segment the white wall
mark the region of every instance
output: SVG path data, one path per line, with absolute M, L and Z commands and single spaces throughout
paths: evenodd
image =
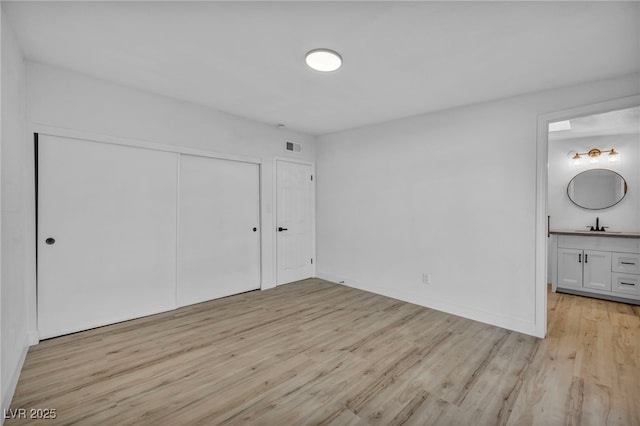
M 601 226 L 610 226 L 609 231 L 625 231 L 636 232 L 640 231 L 640 134 L 630 134 L 612 135 L 560 140 L 553 140 L 549 141 L 548 206 L 548 213 L 551 217 L 552 229 L 587 230 L 586 225 L 595 225 L 595 217 L 599 217 Z M 586 210 L 575 205 L 567 196 L 567 184 L 577 174 L 593 168 L 604 168 L 612 170 L 623 176 L 627 182 L 628 192 L 622 201 L 613 207 L 601 210 Z M 578 152 L 586 152 L 593 148 L 608 149 L 613 148 L 621 153 L 621 161 L 617 163 L 610 163 L 605 160 L 597 165 L 592 165 L 585 161 L 580 166 L 573 166 L 566 154 L 571 151 Z
M 26 97 L 25 78 L 25 65 L 11 26 L 2 10 L 1 46 L 2 92 L 1 173 L 1 219 L 0 224 L 1 246 L 1 271 L 0 294 L 1 328 L 1 371 L 0 378 L 2 398 L 2 409 L 8 409 L 28 347 L 28 322 L 25 283 L 28 272 L 26 263 L 28 230 L 27 225 L 25 182 L 25 164 L 27 151 L 24 144 L 25 130 L 25 101 Z
M 139 141 L 172 145 L 214 151 L 220 153 L 261 159 L 262 266 L 262 289 L 275 286 L 274 222 L 273 187 L 274 157 L 286 157 L 315 161 L 315 138 L 220 112 L 209 108 L 110 83 L 72 72 L 36 63 L 27 63 L 27 101 L 29 129 L 30 133 L 39 126 L 49 126 L 79 131 L 91 139 L 90 135 L 102 135 Z M 284 149 L 287 139 L 302 144 L 301 153 L 292 153 Z M 33 181 L 29 181 L 25 190 L 33 197 Z M 33 164 L 27 164 L 28 168 L 33 172 Z M 28 299 L 35 303 L 35 295 Z M 32 143 L 27 141 L 32 153 Z M 35 315 L 35 305 L 30 309 Z
M 536 319 L 535 282 L 535 237 L 537 117 L 542 114 L 640 93 L 640 74 L 438 112 L 320 137 L 317 142 L 317 234 L 317 272 L 321 277 L 473 319 L 536 335 Z M 422 272 L 430 274 L 431 284 L 422 284 Z

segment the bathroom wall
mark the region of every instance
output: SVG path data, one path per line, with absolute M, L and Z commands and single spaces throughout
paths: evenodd
M 609 135 L 584 138 L 557 140 L 550 138 L 549 147 L 548 196 L 548 213 L 551 217 L 551 229 L 588 230 L 587 225 L 595 224 L 596 217 L 599 217 L 601 226 L 609 226 L 608 231 L 627 231 L 636 232 L 640 231 L 640 166 L 640 133 L 631 134 Z M 620 174 L 627 182 L 627 193 L 623 200 L 614 206 L 603 210 L 588 210 L 577 206 L 569 198 L 567 194 L 567 185 L 574 176 L 586 170 L 598 168 L 610 169 Z M 573 166 L 569 152 L 586 152 L 593 148 L 604 150 L 613 148 L 620 153 L 620 161 L 616 163 L 609 163 L 605 158 L 597 164 L 590 164 L 586 161 L 577 166 Z

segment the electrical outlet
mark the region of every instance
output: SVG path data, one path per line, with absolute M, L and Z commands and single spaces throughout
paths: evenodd
M 425 273 L 422 274 L 422 280 L 423 284 L 430 284 L 431 282 L 430 274 L 425 272 Z

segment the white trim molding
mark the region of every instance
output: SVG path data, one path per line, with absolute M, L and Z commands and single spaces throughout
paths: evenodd
M 570 109 L 538 115 L 536 176 L 536 180 L 535 257 L 535 336 L 545 338 L 547 329 L 547 219 L 548 169 L 548 123 L 565 120 L 573 118 L 633 107 L 640 105 L 640 95 L 637 95 Z
M 150 149 L 158 151 L 162 151 L 182 154 L 215 158 L 234 161 L 261 164 L 262 160 L 257 157 L 252 157 L 225 153 L 181 146 L 125 138 L 88 132 L 50 126 L 36 123 L 32 127 L 34 133 L 44 134 L 54 136 L 93 141 L 103 143 Z

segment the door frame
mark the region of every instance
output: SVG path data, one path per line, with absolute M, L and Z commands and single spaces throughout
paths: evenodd
M 535 336 L 543 338 L 547 335 L 547 281 L 548 257 L 547 248 L 549 231 L 547 222 L 548 208 L 548 126 L 550 122 L 566 120 L 573 118 L 633 107 L 640 106 L 640 95 L 627 97 L 539 115 L 537 121 L 536 172 L 536 202 L 535 227 Z
M 273 195 L 272 199 L 273 211 L 272 218 L 273 218 L 271 230 L 273 237 L 273 274 L 275 286 L 281 285 L 278 278 L 278 259 L 277 234 L 276 229 L 278 225 L 278 212 L 277 195 L 278 191 L 277 170 L 277 165 L 278 161 L 293 163 L 311 166 L 311 171 L 313 178 L 311 188 L 311 251 L 313 262 L 311 270 L 312 274 L 311 277 L 317 277 L 316 269 L 317 265 L 316 248 L 316 186 L 317 182 L 315 162 L 284 156 L 273 156 Z
M 256 157 L 230 154 L 198 148 L 194 148 L 168 144 L 139 140 L 75 130 L 44 125 L 34 125 L 32 133 L 36 133 L 60 137 L 85 140 L 94 142 L 121 145 L 138 148 L 144 148 L 159 151 L 163 151 L 181 154 L 209 157 L 213 158 L 258 164 L 262 164 L 262 158 Z

